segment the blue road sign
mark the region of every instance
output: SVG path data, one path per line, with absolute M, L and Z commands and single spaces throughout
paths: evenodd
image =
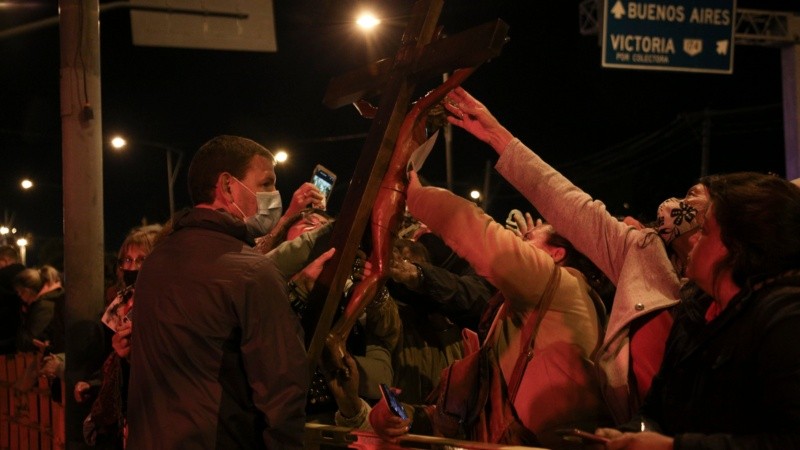
M 733 65 L 735 6 L 735 0 L 653 0 L 645 1 L 605 0 L 604 11 L 603 54 L 602 67 L 637 69 L 721 73 L 732 73 Z

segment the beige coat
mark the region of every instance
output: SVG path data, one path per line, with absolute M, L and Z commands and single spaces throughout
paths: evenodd
M 442 237 L 453 250 L 470 263 L 478 274 L 484 277 L 505 296 L 508 313 L 498 318 L 494 332 L 496 352 L 504 378 L 508 382 L 520 351 L 520 331 L 535 305 L 540 301 L 555 264 L 550 254 L 531 246 L 497 223 L 472 203 L 445 190 L 412 183 L 409 187 L 407 203 L 410 213 Z M 541 437 L 542 431 L 592 421 L 603 414 L 596 385 L 591 373 L 562 373 L 577 368 L 582 371 L 586 366 L 582 363 L 596 348 L 601 335 L 597 311 L 588 293 L 590 288 L 581 274 L 559 267 L 561 278 L 535 340 L 534 356 L 525 372 L 514 406 L 521 423 Z M 535 356 L 549 354 L 545 360 Z

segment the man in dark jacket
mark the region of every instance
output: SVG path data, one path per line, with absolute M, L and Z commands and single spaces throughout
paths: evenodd
M 175 215 L 172 232 L 163 238 L 144 262 L 137 281 L 136 303 L 132 315 L 133 328 L 128 413 L 129 424 L 128 449 L 226 449 L 301 448 L 305 416 L 304 409 L 309 377 L 301 325 L 289 305 L 283 280 L 270 260 L 252 250 L 253 242 L 248 236 L 245 220 L 257 212 L 257 195 L 275 190 L 274 157 L 258 143 L 240 137 L 220 136 L 206 143 L 194 157 L 187 175 L 194 208 Z
M 20 316 L 21 300 L 13 288 L 13 278 L 26 267 L 21 264 L 19 254 L 16 248 L 8 245 L 2 245 L 0 248 L 0 354 L 7 354 L 16 352 L 15 339 L 17 331 L 20 326 Z

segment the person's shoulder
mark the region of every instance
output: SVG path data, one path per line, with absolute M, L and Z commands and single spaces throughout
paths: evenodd
M 784 279 L 768 285 L 755 294 L 757 297 L 754 302 L 756 309 L 760 310 L 768 316 L 773 316 L 777 314 L 787 314 L 796 316 L 800 319 L 800 271 L 796 271 L 793 275 Z

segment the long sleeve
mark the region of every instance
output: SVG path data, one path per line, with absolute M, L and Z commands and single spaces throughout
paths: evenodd
M 661 353 L 666 337 L 664 322 L 672 319 L 664 315 L 666 309 L 678 303 L 681 283 L 657 234 L 652 230 L 638 230 L 619 221 L 608 212 L 602 202 L 593 199 L 545 162 L 517 139 L 513 139 L 506 147 L 496 165 L 498 172 L 529 200 L 550 224 L 605 273 L 617 288 L 598 362 L 604 375 L 604 396 L 618 424 L 628 421 L 637 408 L 639 400 L 637 393 L 631 390 L 629 382 L 631 360 L 634 365 L 633 372 L 644 377 L 637 382 L 640 386 L 648 385 L 653 374 L 652 368 L 660 367 Z M 642 318 L 637 334 L 630 335 L 631 323 Z M 656 314 L 661 314 L 662 320 L 650 320 Z M 631 348 L 645 350 L 638 354 L 632 353 Z
M 461 325 L 472 329 L 476 328 L 482 312 L 487 305 L 493 293 L 491 286 L 471 269 L 465 274 L 457 274 L 443 268 L 427 263 L 418 263 L 424 275 L 424 282 L 417 290 L 427 294 L 427 298 L 438 305 L 442 312 L 452 318 Z
M 469 201 L 440 188 L 424 187 L 413 183 L 409 186 L 407 203 L 410 213 L 442 237 L 446 244 L 470 263 L 478 274 L 482 276 L 504 293 L 507 299 L 523 308 L 533 306 L 530 299 L 540 299 L 554 265 L 552 258 L 543 251 L 535 249 L 516 237 Z

